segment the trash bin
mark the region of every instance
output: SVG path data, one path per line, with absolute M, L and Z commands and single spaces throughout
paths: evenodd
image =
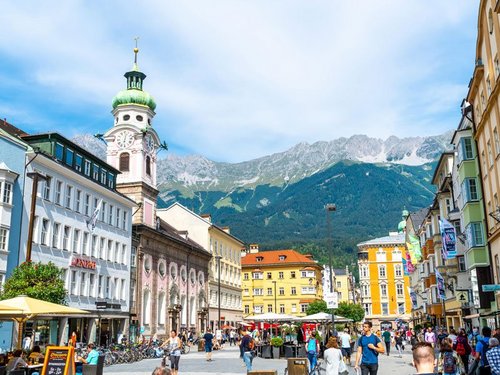
M 204 339 L 200 339 L 198 342 L 198 352 L 206 350 L 205 349 L 205 341 Z
M 299 375 L 308 374 L 308 362 L 307 358 L 288 358 L 287 361 L 287 365 L 288 375 Z

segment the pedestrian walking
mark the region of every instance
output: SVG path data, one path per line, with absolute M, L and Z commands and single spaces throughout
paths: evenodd
M 486 354 L 490 348 L 489 345 L 489 341 L 492 332 L 491 328 L 486 326 L 482 328 L 482 334 L 483 338 L 479 339 L 476 345 L 475 352 L 476 350 L 475 358 L 476 362 L 479 362 L 479 375 L 490 375 L 491 371 Z
M 432 329 L 432 327 L 428 327 L 427 331 L 425 333 L 424 337 L 424 341 L 429 343 L 434 347 L 435 347 L 436 341 L 436 336 Z
M 208 361 L 212 361 L 212 357 L 213 345 L 214 337 L 209 327 L 203 337 L 206 355 L 206 360 Z
M 400 359 L 402 357 L 403 347 L 403 336 L 400 332 L 396 332 L 395 337 L 395 347 L 399 354 Z
M 349 364 L 349 367 L 351 364 L 351 355 L 352 351 L 351 346 L 352 339 L 350 334 L 349 333 L 349 328 L 346 327 L 342 333 L 340 335 L 341 348 L 342 354 L 344 358 L 345 363 Z
M 182 343 L 180 338 L 177 335 L 176 329 L 170 332 L 170 336 L 161 347 L 167 347 L 170 355 L 170 364 L 172 375 L 178 375 L 179 366 L 179 362 L 181 354 Z
M 452 340 L 449 338 L 444 338 L 441 344 L 441 348 L 440 353 L 438 360 L 438 373 L 442 373 L 444 375 L 455 375 L 462 372 L 463 365 L 461 360 L 457 353 L 456 354 L 453 350 Z
M 386 350 L 385 350 L 388 357 L 390 355 L 391 341 L 391 332 L 388 330 L 384 330 L 383 334 L 382 332 L 382 337 L 383 339 L 385 344 Z
M 247 332 L 246 333 L 242 339 L 240 344 L 242 348 L 243 354 L 243 359 L 245 364 L 247 368 L 247 372 L 252 370 L 252 365 L 254 354 L 255 342 L 251 334 L 252 333 Z
M 343 356 L 342 352 L 339 348 L 337 340 L 335 337 L 330 337 L 326 346 L 327 348 L 324 353 L 324 359 L 326 366 L 326 375 L 339 375 L 348 374 L 347 367 L 343 360 Z
M 384 354 L 384 347 L 380 339 L 372 333 L 372 322 L 365 322 L 363 325 L 363 335 L 358 340 L 358 346 L 355 363 L 355 370 L 361 369 L 361 375 L 377 375 L 378 369 L 378 356 L 380 353 Z
M 486 354 L 491 371 L 491 375 L 500 375 L 500 353 L 499 340 L 496 338 L 490 338 L 489 341 L 489 345 L 490 349 Z
M 305 346 L 310 367 L 310 371 L 312 371 L 316 365 L 317 361 L 317 357 L 319 353 L 319 343 L 317 339 L 316 338 L 316 332 L 312 331 L 307 341 L 306 342 Z
M 435 375 L 438 374 L 434 372 L 435 362 L 435 353 L 433 347 L 430 343 L 424 342 L 417 342 L 414 346 L 412 352 L 413 360 L 413 364 L 416 369 L 416 374 L 423 375 Z
M 456 342 L 453 347 L 456 352 L 460 357 L 462 361 L 464 368 L 465 373 L 468 374 L 469 372 L 469 359 L 472 349 L 468 342 L 465 330 L 462 327 L 459 331 Z

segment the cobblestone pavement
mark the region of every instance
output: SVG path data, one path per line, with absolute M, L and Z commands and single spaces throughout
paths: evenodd
M 181 357 L 179 374 L 185 375 L 200 374 L 213 375 L 222 374 L 227 375 L 246 374 L 246 369 L 243 365 L 242 361 L 239 357 L 239 349 L 236 347 L 227 347 L 224 349 L 213 353 L 213 362 L 206 362 L 205 357 L 203 352 L 192 352 Z M 407 349 L 403 354 L 401 359 L 397 354 L 391 353 L 391 356 L 379 355 L 379 375 L 411 375 L 415 373 L 414 369 L 411 365 L 411 352 Z M 160 365 L 160 359 L 150 359 L 130 364 L 115 365 L 104 369 L 104 374 L 109 375 L 129 374 L 144 375 L 150 375 L 155 367 Z M 279 375 L 283 375 L 287 364 L 285 359 L 276 360 L 270 359 L 255 358 L 253 362 L 253 370 L 277 370 Z M 350 367 L 350 375 L 355 375 L 354 369 Z

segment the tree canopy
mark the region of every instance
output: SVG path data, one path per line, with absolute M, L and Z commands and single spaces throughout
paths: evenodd
M 322 312 L 331 313 L 331 310 L 327 308 L 327 304 L 325 301 L 321 300 L 317 300 L 315 301 L 310 303 L 306 310 L 306 315 L 310 315 Z
M 64 282 L 61 278 L 62 272 L 54 263 L 50 262 L 46 264 L 29 262 L 25 262 L 14 269 L 11 275 L 6 281 L 0 294 L 0 300 L 12 298 L 22 295 L 58 304 L 66 304 L 67 293 Z

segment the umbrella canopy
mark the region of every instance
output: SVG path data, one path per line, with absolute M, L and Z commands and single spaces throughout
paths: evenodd
M 327 313 L 322 312 L 314 314 L 298 318 L 297 319 L 297 320 L 310 322 L 316 321 L 314 322 L 328 322 L 332 320 L 332 315 Z M 335 322 L 338 323 L 346 323 L 351 322 L 354 320 L 340 316 L 335 315 Z
M 25 296 L 19 296 L 14 298 L 0 301 L 0 318 L 3 317 L 9 318 L 14 320 L 19 324 L 18 331 L 18 341 L 17 346 L 20 350 L 22 340 L 23 324 L 27 321 L 39 315 L 60 315 L 64 316 L 69 315 L 81 315 L 88 314 L 88 312 L 83 310 L 40 300 Z
M 11 315 L 23 315 L 28 318 L 38 315 L 73 315 L 88 314 L 88 312 L 83 310 L 66 306 L 40 300 L 25 296 L 19 296 L 14 298 L 0 301 L 0 315 L 9 315 L 9 310 Z
M 260 314 L 246 317 L 245 320 L 262 321 L 292 321 L 296 318 L 295 317 L 291 315 L 274 313 L 263 313 L 265 314 Z

